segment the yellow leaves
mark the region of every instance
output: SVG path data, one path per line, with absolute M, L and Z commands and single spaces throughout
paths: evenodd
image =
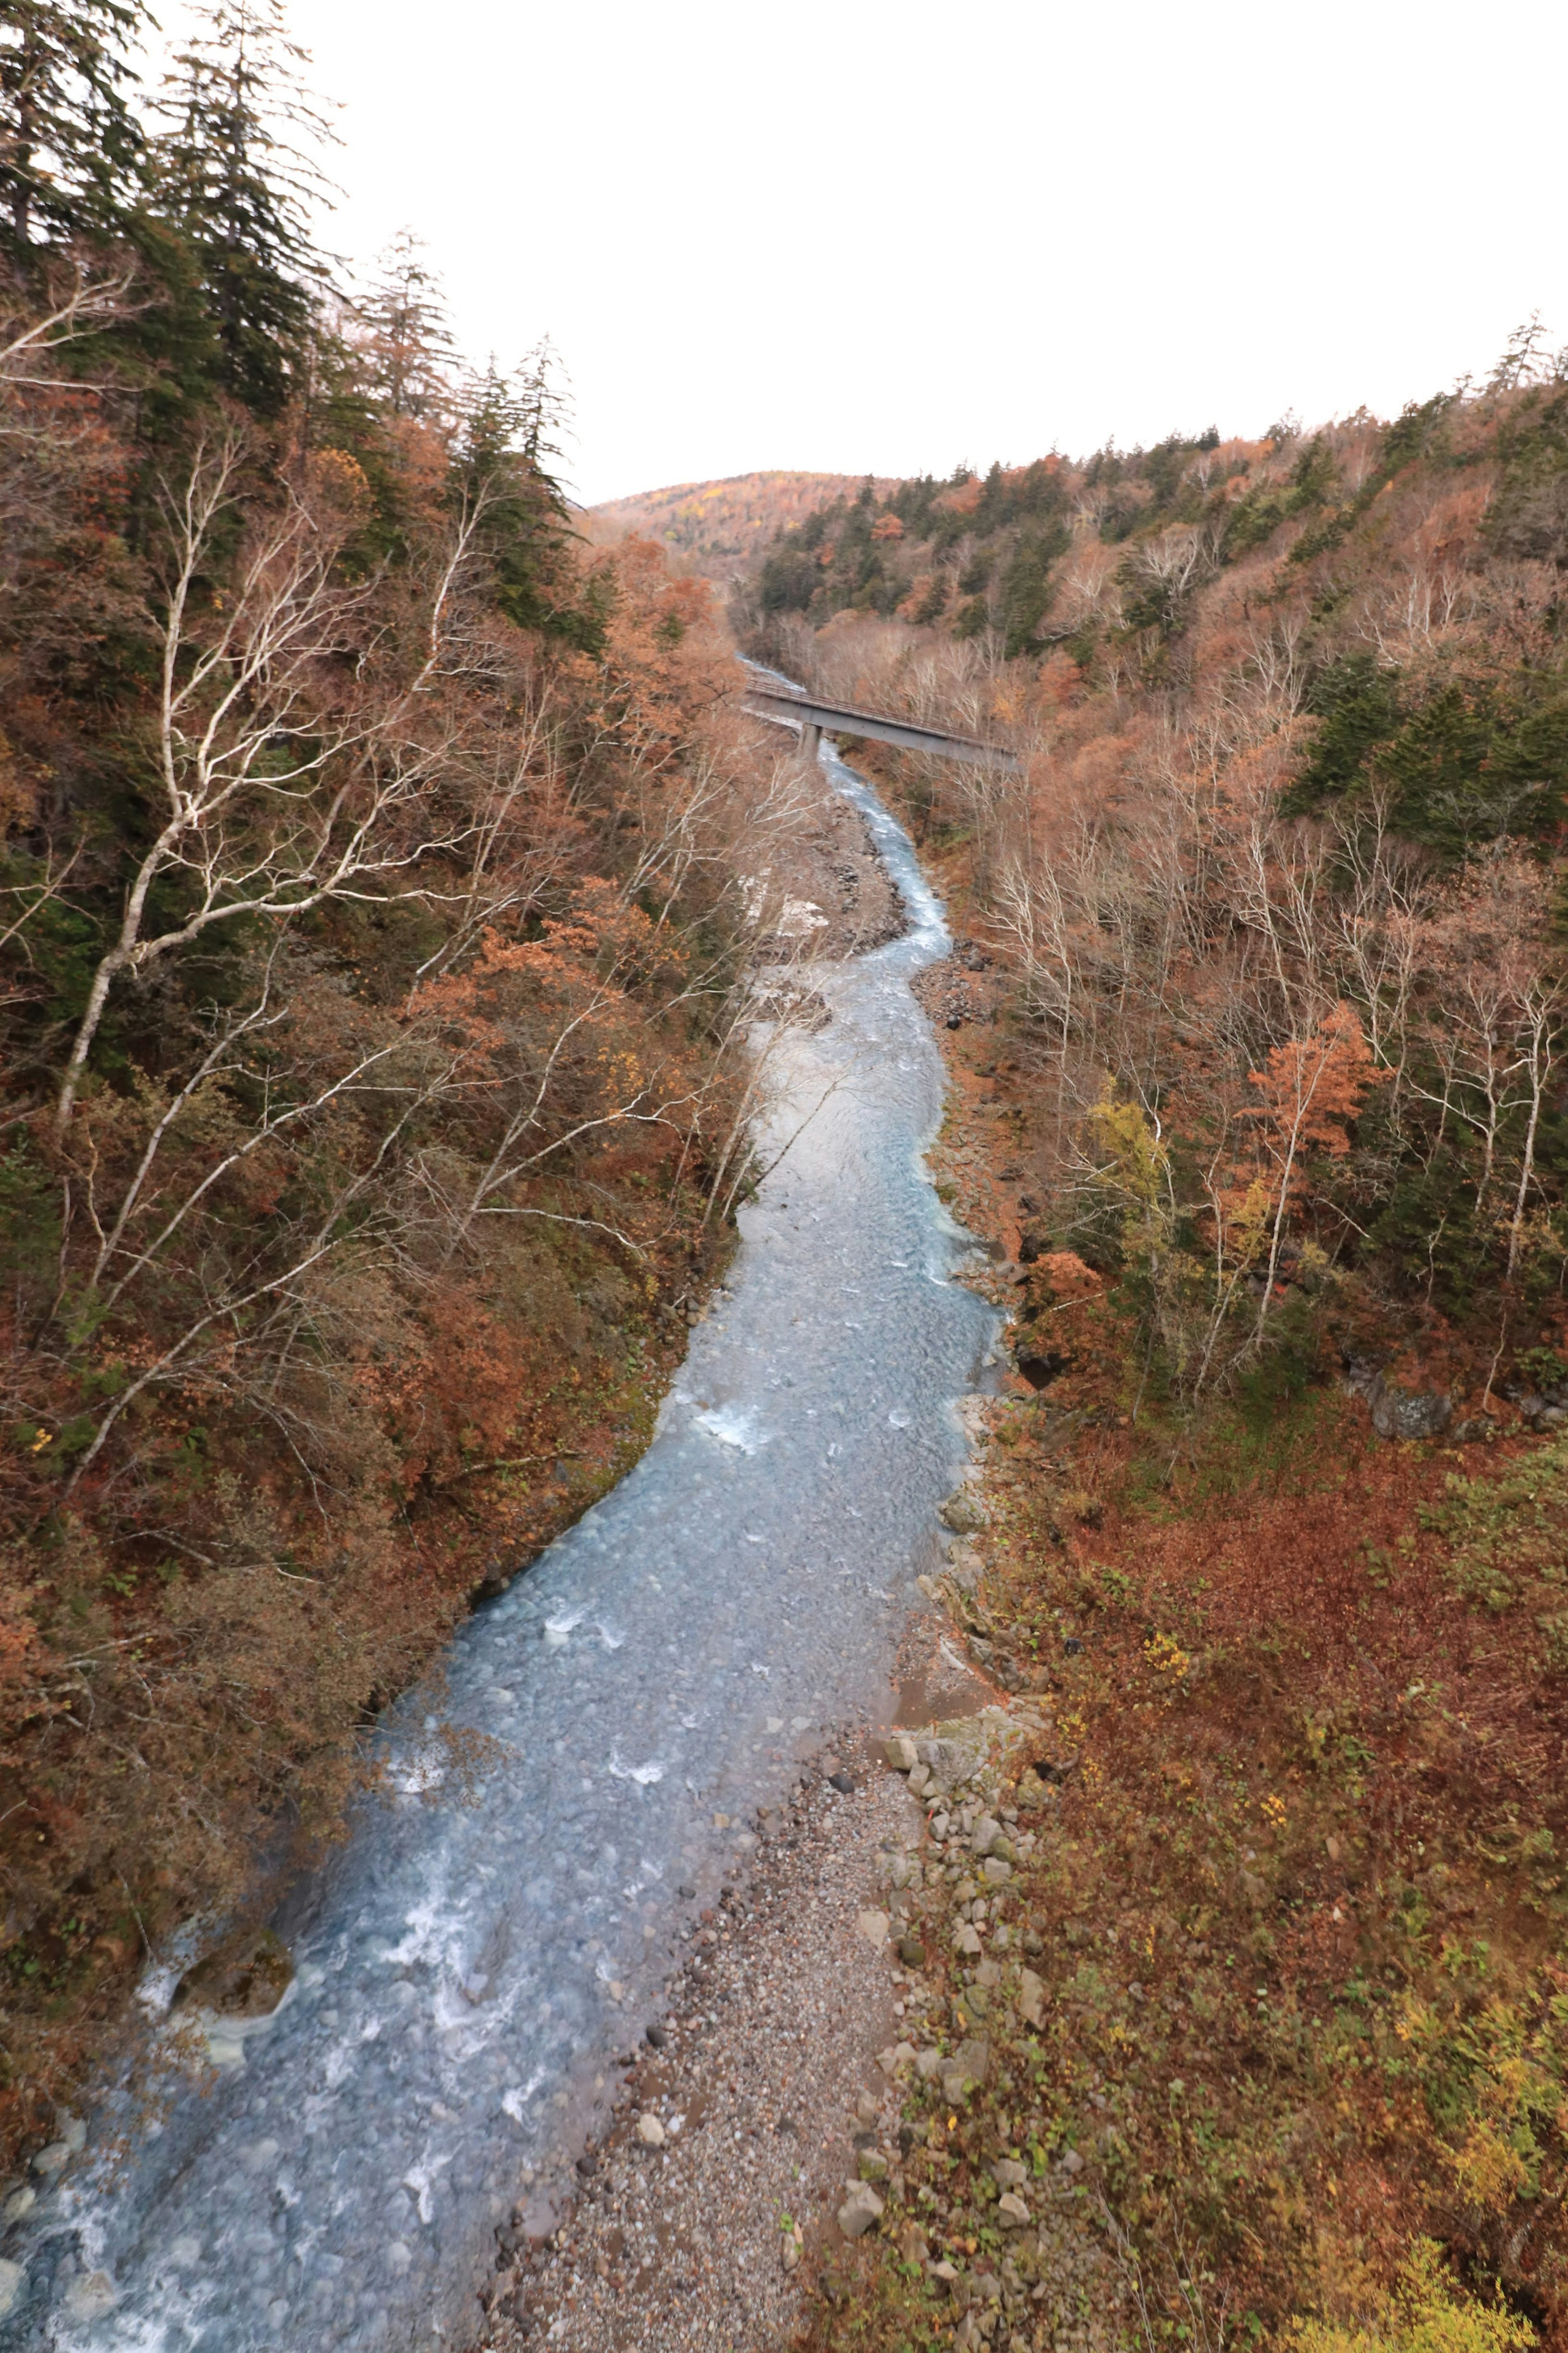
M 1171 1191 L 1168 1156 L 1156 1128 L 1139 1103 L 1118 1102 L 1113 1081 L 1108 1078 L 1088 1120 L 1095 1150 L 1100 1164 L 1095 1174 L 1121 1199 L 1124 1232 L 1130 1246 L 1159 1249 L 1171 1220 Z
M 1143 1645 L 1144 1656 L 1156 1673 L 1173 1683 L 1181 1681 L 1190 1671 L 1191 1660 L 1173 1636 L 1163 1633 L 1156 1633 L 1146 1640 Z
M 1370 2323 L 1346 2325 L 1300 2317 L 1292 2321 L 1285 2341 L 1291 2353 L 1524 2353 L 1538 2341 L 1529 2323 L 1508 2310 L 1500 2302 L 1477 2303 L 1461 2299 L 1435 2241 L 1417 2240 L 1401 2266 L 1393 2292 L 1382 2299 Z
M 1468 2204 L 1488 2214 L 1500 2215 L 1507 2211 L 1516 2198 L 1529 2192 L 1531 2169 L 1490 2118 L 1482 2117 L 1474 2124 L 1461 2147 L 1448 2155 L 1458 2190 Z
M 1269 1793 L 1259 1801 L 1259 1810 L 1267 1825 L 1271 1831 L 1278 1831 L 1285 1827 L 1288 1818 L 1288 1810 L 1285 1800 L 1277 1794 Z

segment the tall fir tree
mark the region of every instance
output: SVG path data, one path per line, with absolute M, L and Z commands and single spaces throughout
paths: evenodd
M 378 259 L 379 277 L 366 298 L 354 306 L 363 329 L 358 349 L 370 383 L 395 417 L 436 418 L 449 409 L 453 400 L 451 376 L 456 362 L 439 279 L 424 262 L 425 243 L 406 227 L 398 232 Z
M 159 201 L 184 231 L 198 259 L 222 353 L 220 374 L 225 387 L 260 416 L 276 413 L 287 396 L 325 266 L 310 233 L 310 207 L 328 199 L 331 187 L 308 148 L 332 134 L 297 70 L 309 58 L 287 35 L 280 0 L 220 0 L 202 12 L 196 34 L 175 57 L 159 109 L 166 127 L 155 146 Z
M 142 133 L 126 101 L 126 90 L 135 78 L 126 52 L 149 18 L 142 0 L 0 0 L 0 240 L 14 260 L 24 263 L 37 244 L 113 228 L 134 191 Z

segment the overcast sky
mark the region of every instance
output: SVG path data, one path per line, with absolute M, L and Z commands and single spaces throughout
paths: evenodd
M 1294 11 L 1238 0 L 1061 6 L 1057 0 L 796 0 L 790 7 L 615 0 L 290 0 L 318 90 L 340 102 L 342 206 L 325 234 L 336 250 L 363 260 L 405 224 L 426 238 L 464 347 L 513 360 L 548 332 L 570 372 L 577 410 L 572 484 L 585 501 L 772 466 L 902 474 L 1154 439 L 1172 429 L 1258 433 L 1289 407 L 1310 422 L 1366 405 L 1382 414 L 1489 366 L 1513 326 L 1537 308 L 1568 343 L 1562 122 L 1568 13 L 1558 0 L 1458 7 L 1447 0 L 1336 0 Z

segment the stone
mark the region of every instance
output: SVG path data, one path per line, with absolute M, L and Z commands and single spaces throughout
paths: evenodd
M 889 1914 L 879 1910 L 868 1910 L 858 1913 L 856 1925 L 858 1934 L 879 1953 L 887 1942 L 890 1924 Z
M 1010 1862 L 995 1855 L 987 1855 L 981 1866 L 983 1877 L 989 1885 L 1004 1885 L 1013 1876 L 1013 1867 Z
M 638 2139 L 648 2147 L 659 2147 L 664 2146 L 667 2137 L 664 2126 L 658 2117 L 648 2113 L 644 2113 L 638 2117 L 636 2128 Z
M 68 2162 L 72 2152 L 65 2140 L 57 2140 L 36 2153 L 32 2160 L 33 2170 L 44 2178 L 50 2178 L 61 2171 Z
M 988 1958 L 982 1961 L 975 1973 L 975 1981 L 977 1985 L 989 1990 L 1000 1986 L 1003 1973 L 1000 1966 L 994 1960 Z
M 948 1549 L 948 1572 L 953 1582 L 963 1594 L 972 1597 L 975 1595 L 985 1567 L 984 1557 L 973 1545 L 963 1539 L 955 1539 Z
M 913 2221 L 906 2223 L 899 2233 L 898 2243 L 900 2259 L 908 2263 L 922 2266 L 930 2261 L 929 2243 L 924 2234 Z
M 646 2030 L 646 2039 L 649 2046 L 657 2050 L 662 2049 L 666 2046 L 668 2040 L 667 2031 L 661 2023 L 655 2021 L 648 2024 Z
M 917 2073 L 922 2080 L 931 2081 L 942 2070 L 942 2054 L 932 2047 L 916 2052 L 915 2063 Z
M 1019 2160 L 1002 2158 L 994 2161 L 989 2169 L 999 2189 L 1016 2190 L 1025 2187 L 1028 2179 L 1028 2168 Z
M 889 2169 L 888 2159 L 874 2148 L 860 2151 L 858 2161 L 858 2171 L 861 2180 L 876 2184 L 883 2182 L 887 2179 Z
M 2 2211 L 6 2221 L 14 2221 L 24 2218 L 37 2203 L 37 2192 L 30 2186 L 24 2185 L 7 2198 Z
M 72 2283 L 64 2298 L 65 2310 L 73 2321 L 89 2322 L 108 2312 L 117 2301 L 117 2294 L 110 2275 L 101 2270 L 95 2270 Z
M 879 2053 L 879 2064 L 890 2081 L 903 2068 L 918 2060 L 912 2045 L 903 2041 Z
M 950 2260 L 944 2258 L 931 2266 L 931 2276 L 941 2281 L 951 2289 L 960 2279 L 960 2273 Z
M 880 2115 L 880 2104 L 869 2091 L 862 2091 L 856 2101 L 855 2115 L 861 2125 L 873 2125 Z
M 84 2121 L 66 2112 L 62 2112 L 58 2136 L 73 2155 L 79 2154 L 85 2146 L 87 2127 Z
M 1003 1835 L 1001 1823 L 988 1814 L 984 1814 L 975 1824 L 971 1838 L 971 1850 L 976 1857 L 984 1857 L 992 1852 L 994 1844 Z
M 1059 2169 L 1069 2177 L 1074 2176 L 1082 2171 L 1084 2160 L 1077 2150 L 1069 2147 L 1059 2160 Z
M 0 2318 L 11 2311 L 22 2288 L 26 2275 L 24 2266 L 13 2261 L 0 2260 Z
M 837 2219 L 845 2237 L 853 2239 L 861 2236 L 879 2220 L 884 2211 L 884 2202 L 869 2182 L 858 2181 L 847 2185 L 849 2194 L 838 2211 Z
M 269 2015 L 279 2007 L 293 1978 L 295 1966 L 285 1946 L 270 1928 L 238 1930 L 195 1963 L 179 1982 L 171 2010 L 205 2010 L 226 2018 L 257 2018 Z
M 907 1968 L 916 1970 L 923 1969 L 926 1966 L 927 1957 L 925 1946 L 920 1936 L 911 1933 L 901 1937 L 898 1947 L 900 1959 Z
M 983 1949 L 979 1934 L 971 1923 L 962 1922 L 956 1928 L 953 1938 L 953 1949 L 960 1954 L 970 1957 L 978 1957 Z
M 1038 2027 L 1042 2022 L 1045 1990 L 1044 1982 L 1035 1971 L 1026 1968 L 1019 1971 L 1018 2013 L 1028 2023 Z
M 952 1534 L 969 1535 L 980 1532 L 986 1525 L 984 1512 L 973 1493 L 965 1487 L 961 1486 L 937 1505 L 937 1517 Z
M 946 2062 L 943 2071 L 943 2092 L 950 2101 L 965 2097 L 973 2085 L 984 2085 L 988 2074 L 990 2061 L 990 2045 L 988 2040 L 971 2038 L 961 2043 Z
M 909 1773 L 917 1767 L 920 1761 L 914 1740 L 907 1736 L 894 1734 L 884 1742 L 884 1752 L 888 1765 L 894 1770 L 902 1773 Z
M 1014 2192 L 1008 2191 L 1000 2198 L 997 2210 L 1000 2225 L 1005 2229 L 1016 2229 L 1027 2224 L 1029 2221 L 1029 2211 L 1023 2200 Z
M 1368 1403 L 1373 1428 L 1379 1436 L 1397 1442 L 1435 1439 L 1447 1430 L 1453 1417 L 1453 1399 L 1445 1392 L 1415 1390 L 1390 1381 L 1380 1371 L 1368 1380 L 1352 1377 L 1352 1386 L 1361 1389 Z

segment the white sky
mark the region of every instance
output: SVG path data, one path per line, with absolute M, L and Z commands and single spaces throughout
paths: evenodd
M 1568 29 L 1563 0 L 1325 0 L 1310 11 L 1241 0 L 1061 5 L 1061 0 L 798 0 L 789 8 L 618 0 L 289 0 L 316 89 L 342 104 L 333 174 L 346 193 L 324 241 L 357 261 L 406 224 L 426 237 L 465 349 L 513 360 L 548 332 L 571 374 L 577 413 L 572 485 L 585 501 L 770 466 L 900 474 L 1156 439 L 1173 428 L 1257 433 L 1292 406 L 1309 422 L 1365 404 L 1383 414 L 1489 366 L 1511 329 L 1534 308 L 1568 342 L 1562 121 Z

